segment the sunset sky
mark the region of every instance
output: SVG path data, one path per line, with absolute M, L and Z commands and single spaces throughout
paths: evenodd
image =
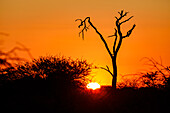
M 16 42 L 20 42 L 30 49 L 34 58 L 38 58 L 39 56 L 56 55 L 63 55 L 67 57 L 87 59 L 89 62 L 101 67 L 107 65 L 111 66 L 111 61 L 102 41 L 92 28 L 90 27 L 89 31 L 85 33 L 85 40 L 78 36 L 80 30 L 77 26 L 81 23 L 74 21 L 79 18 L 83 19 L 88 16 L 90 16 L 93 23 L 103 35 L 110 46 L 111 47 L 113 39 L 106 37 L 114 33 L 115 21 L 115 16 L 119 16 L 117 12 L 123 9 L 129 12 L 127 16 L 135 16 L 130 21 L 124 24 L 123 29 L 124 33 L 131 28 L 134 23 L 136 27 L 129 38 L 124 39 L 118 55 L 117 63 L 118 67 L 118 78 L 120 81 L 120 75 L 133 74 L 150 68 L 144 65 L 144 61 L 140 61 L 144 57 L 152 57 L 158 61 L 160 61 L 161 56 L 164 65 L 170 65 L 170 28 L 170 0 L 0 0 L 0 32 L 6 33 L 10 34 L 7 36 L 0 35 L 1 44 L 0 48 L 6 52 L 15 46 Z M 103 85 L 110 85 L 112 78 L 108 73 L 100 69 L 98 70 L 93 70 L 93 75 L 95 75 L 94 81 L 98 82 Z

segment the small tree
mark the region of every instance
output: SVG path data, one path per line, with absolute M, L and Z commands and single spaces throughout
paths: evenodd
M 159 62 L 152 58 L 149 58 L 145 57 L 141 60 L 145 59 L 146 60 L 145 65 L 149 66 L 150 67 L 149 70 L 143 72 L 139 72 L 135 74 L 131 74 L 123 75 L 121 79 L 122 81 L 118 83 L 118 87 L 121 88 L 128 88 L 126 87 L 135 88 L 142 88 L 146 87 L 150 88 L 165 89 L 169 89 L 170 87 L 170 66 L 165 66 L 162 64 L 162 60 L 159 61 Z
M 125 38 L 130 36 L 132 32 L 136 25 L 134 24 L 132 28 L 128 31 L 126 35 L 123 35 L 121 29 L 121 25 L 126 22 L 130 20 L 133 16 L 132 16 L 129 18 L 123 21 L 122 20 L 126 15 L 127 17 L 128 12 L 124 12 L 122 9 L 119 13 L 120 17 L 115 17 L 116 19 L 116 28 L 114 29 L 115 31 L 114 35 L 108 36 L 111 37 L 115 37 L 115 39 L 113 45 L 113 49 L 111 53 L 111 50 L 109 48 L 107 43 L 102 35 L 93 24 L 90 19 L 90 17 L 86 17 L 84 20 L 80 19 L 75 20 L 77 21 L 81 21 L 80 25 L 78 26 L 79 28 L 82 27 L 82 29 L 79 34 L 79 35 L 82 34 L 82 38 L 84 39 L 84 31 L 87 31 L 90 26 L 91 26 L 100 37 L 105 46 L 106 49 L 112 61 L 113 72 L 112 73 L 110 69 L 106 64 L 106 68 L 102 67 L 102 69 L 106 70 L 108 72 L 112 75 L 113 79 L 112 80 L 112 88 L 115 89 L 116 89 L 117 75 L 117 66 L 116 61 L 118 52 L 122 43 L 122 40 Z M 86 25 L 89 23 L 89 26 Z M 119 37 L 119 41 L 118 39 Z
M 152 58 L 149 58 L 145 57 L 143 58 L 147 60 L 146 65 L 151 66 L 151 70 L 150 68 L 149 71 L 145 72 L 142 72 L 138 74 L 140 76 L 138 80 L 139 81 L 140 81 L 143 87 L 161 88 L 165 88 L 169 87 L 170 70 L 170 66 L 165 66 L 162 64 L 162 60 L 159 62 Z
M 70 58 L 60 57 L 56 58 L 58 57 L 49 56 L 51 57 L 40 57 L 39 59 L 35 59 L 31 61 L 33 62 L 28 62 L 24 64 L 15 66 L 13 67 L 9 67 L 4 69 L 0 69 L 0 84 L 4 81 L 26 80 L 38 80 L 36 81 L 43 80 L 50 81 L 50 83 L 54 83 L 55 86 L 56 84 L 68 86 L 68 85 L 85 86 L 89 76 L 92 68 L 92 64 L 87 63 L 87 61 L 85 60 L 80 60 L 78 59 L 74 60 Z

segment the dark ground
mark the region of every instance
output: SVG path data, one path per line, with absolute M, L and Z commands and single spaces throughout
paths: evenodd
M 22 83 L 13 83 L 4 85 L 0 87 L 0 96 L 1 104 L 0 109 L 1 107 L 1 113 L 5 113 L 9 111 L 15 112 L 32 113 L 170 113 L 170 92 L 168 89 L 160 90 L 152 88 L 143 88 L 135 90 L 136 89 L 128 88 L 121 89 L 114 91 L 108 86 L 103 87 L 97 90 L 88 90 L 72 87 L 65 87 L 61 85 L 53 86 L 48 85 L 43 83 L 37 83 L 25 81 L 20 82 Z

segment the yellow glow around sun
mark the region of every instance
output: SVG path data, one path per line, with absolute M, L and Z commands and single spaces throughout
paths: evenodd
M 101 86 L 97 83 L 90 83 L 88 84 L 87 85 L 88 90 L 89 89 L 94 89 L 92 90 L 99 89 Z

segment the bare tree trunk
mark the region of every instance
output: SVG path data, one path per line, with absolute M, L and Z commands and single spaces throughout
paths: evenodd
M 100 37 L 105 46 L 106 49 L 112 61 L 113 72 L 112 73 L 107 65 L 106 64 L 106 68 L 102 67 L 101 68 L 107 71 L 111 76 L 112 74 L 112 88 L 115 89 L 116 89 L 117 77 L 117 66 L 116 62 L 117 54 L 121 46 L 122 42 L 123 39 L 130 36 L 132 32 L 136 25 L 134 24 L 132 28 L 128 31 L 126 35 L 123 35 L 121 31 L 121 28 L 120 28 L 122 24 L 130 20 L 133 16 L 132 16 L 129 18 L 125 20 L 120 22 L 121 19 L 122 21 L 122 18 L 126 16 L 128 12 L 126 12 L 124 13 L 123 9 L 121 12 L 117 12 L 120 14 L 120 17 L 115 17 L 116 19 L 116 26 L 114 35 L 108 36 L 111 37 L 115 37 L 115 38 L 113 46 L 113 52 L 111 52 L 108 46 L 106 41 L 105 40 L 102 35 L 92 23 L 90 20 L 90 17 L 86 17 L 84 20 L 80 19 L 75 20 L 77 21 L 77 20 L 81 21 L 80 25 L 77 27 L 81 28 L 79 27 L 83 26 L 83 28 L 80 32 L 79 34 L 82 34 L 82 38 L 84 39 L 84 31 L 86 31 L 90 28 L 88 27 L 91 26 L 96 32 Z M 90 25 L 88 26 L 87 25 L 87 21 Z M 119 36 L 119 40 L 117 40 L 118 38 Z
M 112 82 L 112 88 L 115 89 L 116 89 L 117 77 L 117 70 L 116 57 L 112 57 L 112 63 L 113 69 Z

